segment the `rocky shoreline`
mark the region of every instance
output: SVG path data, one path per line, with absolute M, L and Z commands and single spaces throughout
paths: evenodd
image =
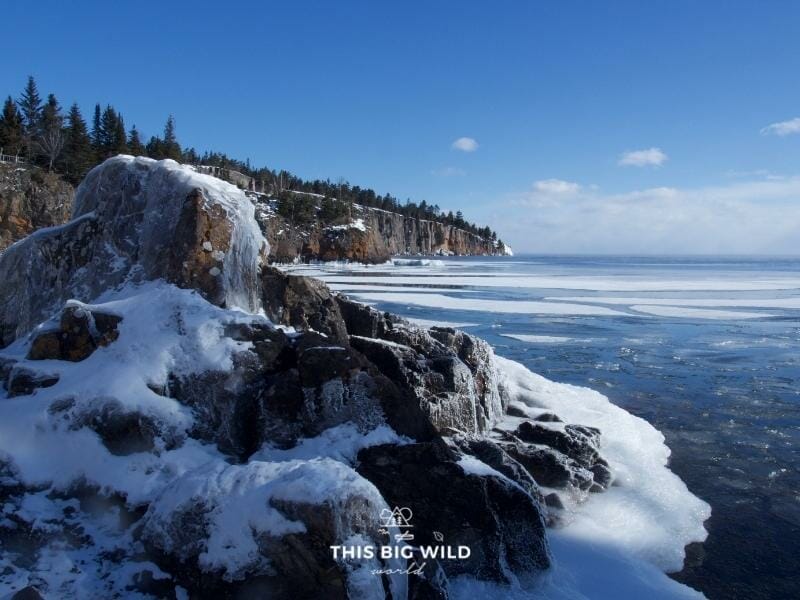
M 157 597 L 386 598 L 447 598 L 450 579 L 463 576 L 506 584 L 546 571 L 551 563 L 546 524 L 557 522 L 563 505 L 609 489 L 615 473 L 602 455 L 602 432 L 532 405 L 525 392 L 507 380 L 489 344 L 458 330 L 436 327 L 426 330 L 333 293 L 317 280 L 283 273 L 267 264 L 270 253 L 250 203 L 238 188 L 165 161 L 116 156 L 92 171 L 78 190 L 74 219 L 61 227 L 44 230 L 9 248 L 0 258 L 2 351 L 0 361 L 4 392 L 0 430 L 0 542 L 4 549 L 0 584 L 29 597 L 110 597 L 136 592 Z M 330 546 L 400 544 L 380 525 L 382 512 L 399 506 L 414 512 L 414 545 L 445 543 L 471 549 L 467 559 L 429 560 L 421 574 L 404 574 L 405 559 L 335 559 Z M 54 564 L 53 555 L 69 558 Z

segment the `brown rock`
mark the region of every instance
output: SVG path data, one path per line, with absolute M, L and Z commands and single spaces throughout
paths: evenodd
M 74 192 L 72 186 L 60 179 L 57 175 L 45 172 L 31 165 L 0 164 L 0 251 L 38 229 L 64 223 L 71 217 Z
M 32 342 L 27 359 L 32 360 L 63 360 L 75 362 L 81 361 L 89 356 L 99 347 L 107 346 L 119 337 L 117 326 L 122 318 L 114 315 L 91 311 L 85 308 L 77 306 L 68 306 L 62 313 L 58 329 L 46 331 L 37 335 Z
M 16 366 L 11 371 L 6 384 L 9 397 L 33 394 L 37 389 L 51 387 L 58 383 L 59 379 L 58 375 L 39 372 L 24 367 Z
M 347 330 L 336 299 L 324 283 L 312 278 L 302 276 L 288 275 L 273 267 L 263 267 L 261 275 L 262 298 L 265 310 L 273 321 L 305 330 L 311 329 L 328 337 L 332 342 L 344 345 L 348 344 Z

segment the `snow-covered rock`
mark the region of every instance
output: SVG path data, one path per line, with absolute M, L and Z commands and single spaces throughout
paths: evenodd
M 269 248 L 254 220 L 254 206 L 241 190 L 216 178 L 198 173 L 169 160 L 157 161 L 143 157 L 117 156 L 106 161 L 91 171 L 76 192 L 73 220 L 65 225 L 42 229 L 7 249 L 0 264 L 0 278 L 4 283 L 0 292 L 0 345 L 5 345 L 47 317 L 68 299 L 90 301 L 103 292 L 129 283 L 162 278 L 181 287 L 197 289 L 213 303 L 253 311 L 260 305 L 258 271 Z M 202 246 L 209 242 L 216 251 L 207 253 Z
M 278 598 L 314 595 L 318 597 L 343 597 L 383 600 L 385 595 L 380 579 L 374 577 L 368 587 L 357 577 L 348 577 L 347 563 L 338 566 L 329 549 L 334 545 L 342 545 L 353 539 L 376 546 L 387 541 L 379 532 L 380 512 L 389 508 L 376 488 L 351 468 L 336 460 L 323 458 L 277 462 L 252 461 L 245 465 L 227 465 L 220 462 L 207 464 L 178 478 L 151 504 L 143 519 L 142 541 L 153 553 L 171 557 L 181 565 L 172 571 L 187 588 L 203 573 L 217 573 L 220 577 L 202 592 L 209 597 L 237 588 L 232 582 L 250 581 L 248 588 L 262 597 Z M 376 558 L 354 567 L 363 568 L 400 567 L 399 563 Z M 295 552 L 298 547 L 305 549 L 301 557 Z

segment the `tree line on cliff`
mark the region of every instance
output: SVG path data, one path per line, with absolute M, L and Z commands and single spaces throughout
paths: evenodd
M 352 203 L 401 214 L 405 216 L 436 221 L 462 229 L 487 239 L 497 240 L 496 233 L 488 227 L 480 227 L 466 220 L 461 212 L 443 212 L 438 205 L 407 200 L 403 202 L 390 194 L 378 194 L 374 190 L 351 184 L 344 180 L 305 180 L 284 170 L 252 167 L 249 160 L 241 161 L 219 152 L 198 153 L 195 149 L 182 147 L 177 138 L 174 117 L 168 116 L 162 136 L 151 136 L 146 142 L 134 123 L 128 130 L 122 114 L 110 105 L 95 104 L 90 127 L 76 102 L 64 111 L 53 93 L 43 98 L 33 77 L 29 77 L 24 89 L 16 100 L 10 94 L 5 101 L 0 118 L 0 153 L 19 157 L 28 162 L 57 173 L 72 184 L 78 184 L 90 169 L 111 156 L 125 154 L 162 159 L 167 158 L 188 164 L 201 164 L 236 170 L 264 183 L 279 199 L 278 210 L 294 222 L 311 221 L 313 211 L 322 222 L 336 222 L 350 217 Z M 316 210 L 311 207 L 315 202 L 305 194 L 315 194 L 321 199 Z

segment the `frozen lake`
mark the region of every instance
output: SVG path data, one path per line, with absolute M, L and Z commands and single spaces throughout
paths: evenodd
M 396 259 L 393 265 L 368 266 L 333 264 L 291 267 L 292 271 L 323 278 L 334 289 L 427 326 L 437 325 L 460 327 L 491 342 L 498 354 L 517 361 L 551 380 L 594 388 L 616 404 L 646 419 L 663 432 L 672 451 L 671 467 L 686 483 L 692 492 L 712 505 L 707 542 L 689 547 L 684 570 L 673 576 L 713 598 L 767 598 L 800 596 L 800 374 L 800 259 L 591 257 L 526 257 L 506 258 Z

